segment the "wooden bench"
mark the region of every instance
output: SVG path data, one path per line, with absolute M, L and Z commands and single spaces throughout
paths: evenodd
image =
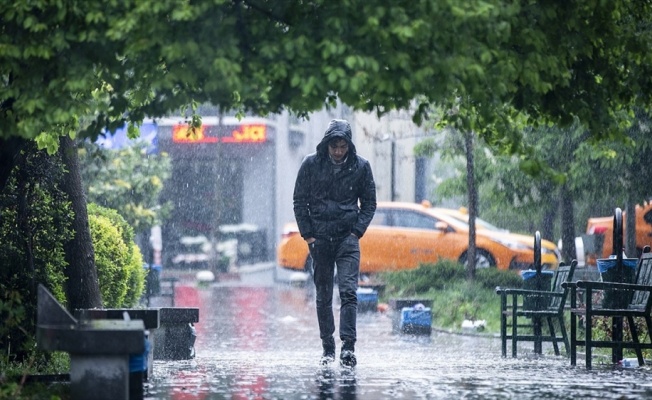
M 571 265 L 560 265 L 555 272 L 551 291 L 540 291 L 534 290 L 496 287 L 496 291 L 501 297 L 501 344 L 502 356 L 506 358 L 507 350 L 507 341 L 512 340 L 512 357 L 517 357 L 517 342 L 522 341 L 530 341 L 535 343 L 535 352 L 540 353 L 541 342 L 552 342 L 556 356 L 560 355 L 558 343 L 563 341 L 567 355 L 569 351 L 569 342 L 564 320 L 564 311 L 569 292 L 562 284 L 566 282 L 571 282 L 578 261 L 573 260 Z M 547 321 L 548 335 L 543 335 L 541 331 L 541 321 Z M 557 336 L 554 326 L 555 322 L 558 323 L 561 333 L 561 337 Z M 537 304 L 543 304 L 543 306 L 528 307 L 523 304 L 529 302 Z M 519 333 L 519 329 L 527 329 L 527 334 Z
M 608 282 L 578 281 L 574 284 L 568 284 L 571 290 L 571 365 L 576 365 L 578 346 L 585 346 L 586 369 L 591 369 L 593 348 L 612 348 L 612 362 L 618 362 L 622 357 L 622 349 L 629 348 L 636 352 L 639 366 L 645 365 L 642 354 L 642 349 L 652 349 L 652 338 L 649 343 L 644 343 L 639 340 L 639 333 L 635 323 L 635 318 L 641 318 L 645 320 L 648 339 L 652 333 L 652 320 L 650 316 L 652 309 L 652 255 L 649 251 L 648 245 L 638 262 L 634 284 Z M 631 299 L 626 307 L 618 309 L 616 304 L 609 307 L 594 305 L 592 301 L 594 294 L 608 290 L 629 293 Z M 608 317 L 612 319 L 612 335 L 611 340 L 594 340 L 592 325 L 595 317 Z M 622 333 L 622 318 L 627 320 L 632 341 L 624 341 Z M 576 291 L 584 290 L 586 300 L 582 306 L 578 306 Z M 578 338 L 578 321 L 581 317 L 584 322 L 584 338 Z

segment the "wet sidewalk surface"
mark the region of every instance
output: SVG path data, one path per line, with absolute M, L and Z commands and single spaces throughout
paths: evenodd
M 196 359 L 180 361 L 155 361 L 153 375 L 147 384 L 145 399 L 463 399 L 502 399 L 506 398 L 531 399 L 558 399 L 599 398 L 628 399 L 652 397 L 652 371 L 648 367 L 629 369 L 596 366 L 588 372 L 583 366 L 571 367 L 569 359 L 552 355 L 544 345 L 544 357 L 534 357 L 531 346 L 523 346 L 517 359 L 500 357 L 500 339 L 489 336 L 470 336 L 433 332 L 431 336 L 400 335 L 392 333 L 391 313 L 367 313 L 358 315 L 357 368 L 350 370 L 338 366 L 322 367 L 318 365 L 321 352 L 313 298 L 309 289 L 276 282 L 263 272 L 234 281 L 198 288 L 194 282 L 182 282 L 177 286 L 176 307 L 199 307 L 201 320 L 197 325 Z

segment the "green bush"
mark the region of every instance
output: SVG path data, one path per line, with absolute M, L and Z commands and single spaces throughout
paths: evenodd
M 134 242 L 134 233 L 133 229 L 121 215 L 118 211 L 105 207 L 99 205 L 95 203 L 89 203 L 87 207 L 89 215 L 91 214 L 104 217 L 111 221 L 111 223 L 115 225 L 119 232 L 123 242 L 127 244 Z M 129 251 L 131 251 L 130 247 Z
M 124 300 L 127 290 L 127 275 L 126 268 L 129 258 L 129 253 L 127 245 L 123 242 L 117 227 L 113 225 L 108 218 L 98 215 L 89 214 L 89 222 L 95 255 L 95 263 L 97 270 L 100 290 L 104 307 L 111 308 L 115 308 L 120 306 Z
M 37 150 L 34 144 L 30 144 L 19 155 L 16 166 L 12 171 L 5 187 L 0 195 L 0 279 L 0 354 L 18 362 L 24 361 L 33 354 L 36 313 L 36 289 L 38 284 L 43 284 L 62 304 L 66 304 L 64 288 L 66 263 L 64 256 L 63 243 L 72 237 L 71 225 L 72 213 L 67 197 L 58 186 L 63 170 L 59 158 Z
M 492 268 L 484 268 L 476 271 L 476 282 L 482 287 L 490 289 L 494 289 L 498 286 L 508 288 L 521 288 L 523 285 L 523 280 L 521 276 L 514 271 L 499 270 Z
M 69 385 L 55 385 L 44 383 L 31 383 L 27 385 L 22 385 L 18 379 L 27 374 L 61 374 L 70 372 L 70 357 L 68 353 L 62 352 L 54 352 L 48 353 L 33 351 L 27 360 L 21 362 L 11 361 L 6 357 L 0 355 L 0 399 L 70 399 L 70 390 Z
M 457 261 L 447 260 L 440 260 L 435 265 L 429 264 L 421 266 L 433 270 L 433 288 L 445 288 L 452 282 L 466 279 L 467 273 L 464 266 Z
M 88 206 L 89 223 L 95 254 L 95 262 L 97 269 L 100 289 L 104 307 L 111 308 L 133 307 L 139 301 L 144 289 L 144 272 L 142 255 L 133 241 L 133 230 L 120 215 L 117 211 L 105 208 L 91 202 Z
M 517 288 L 522 287 L 522 278 L 515 271 L 504 271 L 491 268 L 476 270 L 474 281 L 468 281 L 466 268 L 458 262 L 447 260 L 441 260 L 434 264 L 422 264 L 417 269 L 384 273 L 380 275 L 380 279 L 386 284 L 384 298 L 403 297 L 417 297 L 432 300 L 433 323 L 437 326 L 450 329 L 459 330 L 463 321 L 467 319 L 474 320 L 487 320 L 486 330 L 495 332 L 499 330 L 500 298 L 495 292 L 496 286 Z
M 143 266 L 143 259 L 142 254 L 138 246 L 134 243 L 132 243 L 132 254 L 128 268 L 128 273 L 129 275 L 127 285 L 127 291 L 124 302 L 124 307 L 132 307 L 138 304 L 145 290 L 145 284 L 146 272 Z
M 495 292 L 495 288 L 491 289 L 485 288 L 476 281 L 470 282 L 465 280 L 459 281 L 444 290 L 433 290 L 424 296 L 433 300 L 432 312 L 434 325 L 449 329 L 460 330 L 463 320 L 485 320 L 487 324 L 486 329 L 487 332 L 498 332 L 500 320 L 500 297 Z
M 449 286 L 454 282 L 465 279 L 466 274 L 464 266 L 455 261 L 447 260 L 441 260 L 434 264 L 422 264 L 416 269 L 391 272 L 381 274 L 381 278 L 386 284 L 389 291 L 398 291 L 403 295 L 415 295 L 420 293 L 424 293 L 432 289 L 443 289 Z

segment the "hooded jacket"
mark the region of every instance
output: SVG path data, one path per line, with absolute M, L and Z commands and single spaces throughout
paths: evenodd
M 316 152 L 305 157 L 299 170 L 294 189 L 293 202 L 295 216 L 301 236 L 305 239 L 312 238 L 332 240 L 343 238 L 352 233 L 361 238 L 372 220 L 376 207 L 376 190 L 371 167 L 368 161 L 357 154 L 352 138 L 351 125 L 345 120 L 332 120 L 329 125 L 321 141 L 316 147 Z M 328 153 L 328 143 L 335 138 L 340 138 L 348 141 L 349 147 L 346 159 L 339 172 L 334 173 L 334 167 Z

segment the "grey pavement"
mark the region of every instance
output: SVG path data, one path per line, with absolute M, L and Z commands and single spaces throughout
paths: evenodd
M 434 331 L 430 336 L 392 334 L 391 313 L 365 313 L 358 316 L 357 368 L 351 370 L 338 366 L 320 367 L 318 363 L 321 353 L 313 296 L 309 287 L 289 283 L 290 274 L 271 265 L 263 264 L 246 268 L 224 281 L 201 287 L 187 273 L 177 289 L 176 306 L 200 307 L 200 321 L 197 325 L 196 359 L 180 361 L 155 361 L 153 375 L 147 385 L 146 399 L 506 399 L 557 399 L 598 398 L 627 399 L 652 397 L 651 368 L 616 369 L 599 365 L 589 372 L 583 366 L 571 367 L 569 359 L 553 355 L 550 348 L 544 347 L 544 356 L 533 355 L 531 346 L 521 346 L 519 358 L 501 358 L 499 338 L 493 336 L 460 335 Z

